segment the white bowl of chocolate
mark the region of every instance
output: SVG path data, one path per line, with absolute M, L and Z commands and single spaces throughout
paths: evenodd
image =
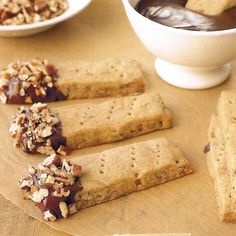
M 84 0 L 80 1 L 70 0 L 13 0 L 2 0 L 0 3 L 0 36 L 5 37 L 19 37 L 31 35 L 39 33 L 45 31 L 70 18 L 74 16 L 83 10 L 92 0 Z
M 149 51 L 153 53 L 157 58 L 155 62 L 155 68 L 160 77 L 167 82 L 175 86 L 190 89 L 204 89 L 216 86 L 224 81 L 229 77 L 231 70 L 230 62 L 236 58 L 236 0 L 221 0 L 223 1 L 212 0 L 123 0 L 123 2 L 127 15 L 132 26 L 139 38 Z

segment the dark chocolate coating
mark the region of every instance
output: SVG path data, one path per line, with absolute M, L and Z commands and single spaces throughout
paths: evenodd
M 66 146 L 66 138 L 63 136 L 62 131 L 61 123 L 59 123 L 52 128 L 52 135 L 43 139 L 43 142 L 34 142 L 36 146 L 31 150 L 28 148 L 27 143 L 30 138 L 27 134 L 26 132 L 22 135 L 21 140 L 21 146 L 24 152 L 25 151 L 27 153 L 38 153 L 37 149 L 41 146 L 45 146 L 46 143 L 48 139 L 51 141 L 51 146 L 56 152 L 61 145 Z M 26 117 L 25 121 L 26 123 L 30 121 L 27 118 L 27 114 Z
M 77 192 L 81 191 L 83 188 L 80 182 L 80 179 L 78 178 L 75 183 L 76 184 L 65 187 L 65 189 L 70 191 L 70 193 L 68 197 L 57 197 L 53 195 L 54 190 L 53 187 L 47 187 L 47 185 L 39 185 L 38 181 L 35 177 L 34 179 L 34 184 L 39 187 L 48 189 L 49 193 L 49 194 L 44 200 L 39 203 L 35 203 L 35 205 L 39 208 L 42 213 L 49 210 L 56 218 L 60 218 L 61 216 L 61 212 L 59 208 L 60 201 L 61 202 L 65 202 L 67 205 L 68 206 L 74 203 L 75 203 L 75 199 L 74 199 Z
M 16 87 L 22 88 L 22 82 L 17 78 L 11 78 L 8 85 L 3 87 L 5 91 L 7 98 L 7 103 L 12 104 L 23 104 L 27 103 L 25 101 L 26 97 L 31 97 L 32 101 L 32 103 L 40 102 L 44 103 L 48 102 L 52 102 L 66 100 L 66 96 L 64 95 L 54 86 L 51 88 L 47 88 L 46 95 L 44 96 L 37 96 L 36 93 L 36 89 L 31 85 L 25 92 L 25 96 L 20 96 L 18 91 L 17 91 Z

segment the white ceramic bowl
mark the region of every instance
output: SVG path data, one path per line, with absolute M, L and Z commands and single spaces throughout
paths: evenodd
M 230 63 L 232 60 L 236 58 L 236 28 L 227 30 L 206 32 L 177 29 L 159 24 L 148 19 L 137 12 L 134 7 L 138 2 L 140 0 L 123 0 L 124 7 L 129 20 L 134 30 L 141 41 L 145 45 L 147 49 L 157 57 L 155 64 L 156 71 L 162 79 L 171 84 L 180 87 L 190 89 L 203 89 L 215 86 L 226 80 L 229 76 L 231 70 Z
M 0 26 L 0 36 L 3 37 L 20 37 L 32 35 L 45 31 L 68 19 L 74 16 L 80 12 L 85 8 L 88 6 L 91 1 L 92 0 L 67 0 L 69 6 L 67 10 L 61 15 L 52 19 L 37 23 L 21 25 L 13 26 Z

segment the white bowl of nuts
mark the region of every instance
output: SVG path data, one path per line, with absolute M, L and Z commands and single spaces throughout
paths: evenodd
M 80 12 L 90 4 L 91 0 L 37 0 L 33 1 L 27 0 L 16 0 L 10 1 L 6 0 L 2 0 L 0 3 L 0 37 L 20 37 L 32 35 L 45 31 L 70 18 L 74 16 Z

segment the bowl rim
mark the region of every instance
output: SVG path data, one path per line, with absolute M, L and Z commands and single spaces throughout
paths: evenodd
M 174 31 L 174 32 L 188 35 L 203 36 L 222 36 L 236 33 L 236 28 L 222 30 L 214 31 L 196 31 L 183 29 L 179 29 L 169 26 L 164 25 L 153 21 L 140 14 L 140 13 L 136 11 L 132 5 L 131 6 L 130 0 L 121 0 L 123 1 L 123 5 L 128 8 L 138 17 L 140 17 L 145 21 L 150 24 L 151 24 L 156 27 L 157 26 L 165 30 L 167 30 Z M 139 1 L 141 0 L 137 0 Z
M 30 24 L 14 25 L 0 25 L 0 31 L 6 31 L 10 32 L 17 31 L 31 30 L 49 26 L 57 24 L 66 20 L 76 15 L 90 4 L 92 0 L 85 0 L 76 2 L 77 6 L 77 8 L 72 8 L 71 3 L 71 1 L 75 1 L 73 0 L 66 0 L 68 4 L 68 9 L 60 15 L 54 18 L 40 22 Z

